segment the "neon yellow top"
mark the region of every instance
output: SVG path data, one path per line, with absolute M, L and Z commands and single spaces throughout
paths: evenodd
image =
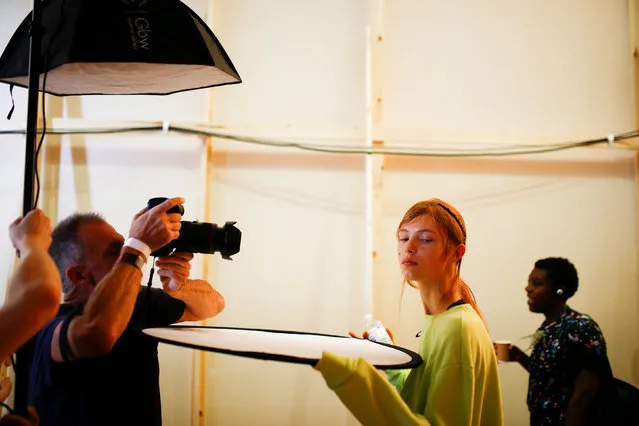
M 325 352 L 314 368 L 321 372 L 328 386 L 335 392 L 345 405 L 364 426 L 410 425 L 465 426 L 503 426 L 503 416 L 501 394 L 497 363 L 493 347 L 483 322 L 471 306 L 464 303 L 437 315 L 425 315 L 424 327 L 421 338 L 419 352 L 425 362 L 413 370 L 388 370 L 388 379 L 363 358 L 352 359 Z

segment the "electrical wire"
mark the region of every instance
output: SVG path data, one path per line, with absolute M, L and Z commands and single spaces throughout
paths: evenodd
M 327 153 L 348 154 L 387 155 L 440 157 L 459 157 L 506 156 L 544 153 L 605 143 L 609 143 L 609 138 L 603 138 L 578 142 L 549 145 L 541 145 L 536 148 L 518 149 L 489 151 L 485 149 L 479 150 L 470 150 L 450 152 L 449 150 L 424 150 L 413 146 L 410 150 L 406 148 L 364 148 L 360 146 L 337 146 L 310 144 L 306 144 L 302 142 L 285 142 L 261 139 L 215 132 L 196 130 L 179 127 L 172 127 L 171 130 L 188 133 L 195 132 L 202 136 L 210 136 L 242 142 L 285 148 L 296 148 L 304 150 Z M 639 136 L 639 130 L 615 136 L 614 140 L 623 140 Z
M 8 410 L 10 414 L 14 414 L 14 410 L 7 404 L 3 402 L 0 402 L 0 406 L 1 405 Z
M 10 414 L 14 414 L 14 411 L 12 407 L 11 407 L 7 404 L 3 402 L 0 402 L 0 406 L 1 405 L 8 410 Z M 11 365 L 15 373 L 16 370 L 15 365 L 15 354 L 12 354 L 10 357 Z
M 615 135 L 595 139 L 572 142 L 534 145 L 506 145 L 489 148 L 474 149 L 457 149 L 449 148 L 443 149 L 395 146 L 386 148 L 366 147 L 359 145 L 343 145 L 315 144 L 303 141 L 268 139 L 235 134 L 206 129 L 206 126 L 193 127 L 178 125 L 170 126 L 167 131 L 167 126 L 157 125 L 141 125 L 137 126 L 115 128 L 71 129 L 50 130 L 47 134 L 64 135 L 91 134 L 111 134 L 141 132 L 172 132 L 223 139 L 238 142 L 280 148 L 288 148 L 332 154 L 385 155 L 438 157 L 486 157 L 524 155 L 547 153 L 602 144 L 609 144 L 614 143 L 628 147 L 624 141 L 639 137 L 639 130 L 634 130 Z M 0 130 L 0 134 L 23 134 L 23 130 Z
M 46 83 L 48 74 L 49 50 L 59 32 L 63 28 L 65 15 L 63 10 L 66 0 L 64 0 L 60 3 L 59 16 L 60 14 L 60 19 L 56 28 L 52 34 L 44 54 L 44 71 L 42 88 L 41 90 L 43 94 L 42 101 L 42 117 L 43 127 L 40 138 L 35 151 L 35 159 L 34 166 L 36 187 L 35 191 L 35 195 L 32 208 L 37 208 L 39 199 L 40 189 L 40 180 L 38 168 L 38 158 L 47 132 L 46 115 Z

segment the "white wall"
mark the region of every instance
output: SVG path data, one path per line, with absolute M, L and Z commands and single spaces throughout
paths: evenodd
M 210 183 L 211 220 L 219 224 L 232 219 L 243 232 L 242 249 L 231 263 L 217 256 L 197 257 L 210 263 L 210 281 L 227 297 L 227 310 L 209 322 L 213 325 L 340 333 L 362 328 L 362 316 L 371 310 L 395 331 L 401 345 L 415 349 L 421 313 L 418 295 L 407 288 L 400 307 L 400 279 L 395 257 L 394 231 L 405 210 L 415 201 L 437 196 L 458 206 L 467 221 L 470 239 L 462 273 L 474 290 L 495 339 L 510 339 L 521 345 L 543 320 L 526 309 L 523 288 L 534 261 L 545 256 L 566 256 L 575 262 L 581 276 L 580 288 L 570 305 L 593 316 L 604 329 L 615 374 L 639 385 L 639 290 L 637 284 L 637 220 L 634 153 L 599 149 L 570 150 L 562 153 L 498 158 L 386 158 L 378 206 L 380 230 L 376 273 L 372 283 L 366 282 L 364 157 L 310 153 L 214 140 L 213 177 L 208 184 L 201 179 L 200 160 L 203 152 L 200 140 L 190 136 L 127 134 L 62 138 L 59 184 L 44 183 L 46 200 L 56 199 L 59 219 L 77 208 L 101 211 L 124 234 L 131 217 L 150 196 L 185 195 L 188 221 L 199 217 L 204 206 L 202 192 Z M 461 141 L 472 147 L 570 141 L 628 131 L 634 128 L 626 1 L 571 0 L 562 2 L 393 0 L 382 2 L 382 37 L 375 76 L 381 92 L 373 136 L 391 146 L 414 144 L 423 147 Z M 366 27 L 380 13 L 372 1 L 360 0 L 323 2 L 220 0 L 215 3 L 213 28 L 245 82 L 213 90 L 213 123 L 238 134 L 275 138 L 293 138 L 340 145 L 364 143 L 366 116 Z M 305 366 L 253 360 L 209 353 L 206 357 L 206 424 L 350 425 L 356 423 L 315 372 Z M 84 97 L 65 101 L 66 117 L 100 120 L 148 120 L 201 121 L 207 116 L 208 90 L 163 97 Z M 190 422 L 192 350 L 160 344 L 164 412 L 166 425 L 182 425 Z M 21 212 L 22 136 L 3 136 L 1 196 L 9 202 L 0 217 L 7 224 Z M 515 365 L 501 365 L 507 424 L 526 424 L 526 374 Z M 0 15 L 0 46 L 4 46 L 16 23 L 29 11 L 27 0 L 5 0 Z M 0 121 L 0 128 L 22 127 L 26 116 L 26 95 L 18 89 L 13 121 Z M 12 252 L 7 238 L 1 244 L 0 276 L 11 272 Z M 207 1 L 188 2 L 206 19 Z M 0 88 L 0 113 L 11 104 Z
M 391 141 L 394 135 L 407 138 L 481 141 L 509 143 L 570 140 L 626 131 L 634 127 L 632 111 L 633 96 L 629 86 L 631 74 L 629 48 L 627 0 L 615 0 L 608 2 L 587 1 L 539 2 L 496 0 L 479 2 L 457 1 L 440 2 L 412 0 L 386 1 L 383 72 L 384 90 L 383 128 Z

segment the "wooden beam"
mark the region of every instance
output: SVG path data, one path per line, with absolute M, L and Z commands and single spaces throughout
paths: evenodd
M 40 206 L 51 220 L 52 228 L 58 221 L 58 209 L 59 193 L 60 171 L 61 145 L 62 135 L 45 135 L 44 145 L 41 149 L 38 159 L 39 170 L 43 170 L 40 174 Z M 64 102 L 62 97 L 46 96 L 47 108 L 47 129 L 52 128 L 55 119 L 64 115 Z
M 539 156 L 491 157 L 429 157 L 385 156 L 381 165 L 376 166 L 377 176 L 382 176 L 386 172 L 420 172 L 461 173 L 552 176 L 587 177 L 603 176 L 614 177 L 628 177 L 628 156 L 612 150 L 603 149 L 598 151 L 590 150 L 581 153 L 586 155 L 575 157 L 552 158 Z M 272 169 L 281 171 L 314 170 L 319 172 L 334 171 L 351 171 L 355 173 L 366 173 L 366 166 L 360 155 L 311 154 L 268 152 L 237 152 L 214 150 L 211 160 L 213 167 L 219 169 L 258 169 L 266 171 Z M 371 190 L 375 184 L 377 196 L 383 185 L 381 180 L 371 181 L 368 186 Z M 166 161 L 167 167 L 172 159 L 167 154 L 165 160 L 156 157 L 157 161 Z M 374 145 L 382 145 L 382 141 L 374 141 Z M 255 188 L 261 187 L 259 183 L 255 183 Z
M 633 72 L 633 76 L 634 106 L 635 128 L 639 129 L 639 0 L 629 0 L 629 22 L 630 44 L 630 50 Z
M 208 369 L 207 360 L 207 351 L 193 351 L 192 366 L 192 407 L 191 426 L 206 426 L 206 406 Z M 213 177 L 213 139 L 205 136 L 202 140 L 201 175 L 201 222 L 210 222 L 211 214 L 211 184 Z M 204 121 L 208 124 L 213 121 L 213 109 L 214 101 L 212 89 L 208 89 L 208 96 L 205 96 L 204 111 Z M 210 28 L 214 28 L 216 1 L 208 0 L 208 8 L 206 18 L 206 23 Z M 201 268 L 201 277 L 210 282 L 210 256 L 206 256 L 202 259 Z M 199 325 L 206 325 L 208 320 L 202 320 Z
M 634 119 L 635 129 L 639 129 L 639 26 L 639 0 L 629 0 L 629 16 L 630 52 L 632 65 L 633 79 L 634 107 Z M 638 228 L 636 232 L 639 233 L 639 151 L 635 152 L 635 168 L 636 210 Z
M 207 351 L 194 350 L 192 358 L 192 382 L 191 405 L 192 410 L 191 421 L 191 426 L 204 426 L 206 423 L 206 408 L 207 368 Z M 211 138 L 204 138 L 202 146 L 201 174 L 202 190 L 202 210 L 200 222 L 210 222 L 211 199 L 210 198 L 212 174 L 212 142 Z M 201 277 L 206 280 L 209 280 L 210 264 L 209 256 L 202 257 L 201 270 Z M 207 320 L 199 321 L 199 325 L 207 325 Z
M 92 211 L 92 206 L 87 153 L 86 136 L 81 134 L 69 136 L 72 157 L 74 184 L 76 195 L 77 210 L 81 212 L 88 212 Z M 82 97 L 70 97 L 66 99 L 67 117 L 82 118 Z
M 377 254 L 381 243 L 381 227 L 383 220 L 382 196 L 385 155 L 367 155 L 365 159 L 366 195 L 365 199 L 367 232 L 366 237 L 366 263 L 365 280 L 366 284 L 365 305 L 366 313 L 371 313 L 376 317 L 386 319 L 383 310 L 384 304 L 379 303 L 380 298 L 375 295 L 379 293 L 379 286 L 384 285 L 380 280 L 381 272 Z M 370 14 L 371 18 L 367 35 L 366 76 L 367 87 L 365 140 L 367 148 L 383 148 L 383 142 L 375 139 L 381 130 L 383 91 L 381 74 L 384 12 L 385 0 L 371 0 L 370 5 L 371 9 Z

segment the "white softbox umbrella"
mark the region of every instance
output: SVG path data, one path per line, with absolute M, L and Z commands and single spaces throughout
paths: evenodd
M 42 91 L 59 96 L 76 95 L 135 94 L 164 95 L 178 92 L 241 82 L 241 78 L 217 38 L 202 20 L 187 6 L 178 0 L 49 0 L 42 2 L 40 58 L 40 86 Z M 20 24 L 0 58 L 0 82 L 28 87 L 31 14 Z M 46 86 L 42 87 L 45 72 Z

